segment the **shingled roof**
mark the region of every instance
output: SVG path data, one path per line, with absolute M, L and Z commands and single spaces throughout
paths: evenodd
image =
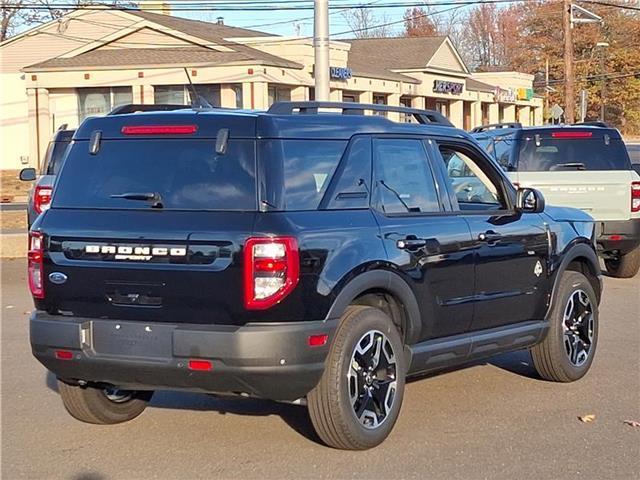
M 486 92 L 492 93 L 495 92 L 495 86 L 477 80 L 470 78 L 466 78 L 466 90 Z
M 157 48 L 96 49 L 69 58 L 54 58 L 26 67 L 25 71 L 41 69 L 59 69 L 85 67 L 106 67 L 135 66 L 202 65 L 253 64 L 288 68 L 303 69 L 303 65 L 230 40 L 235 37 L 272 37 L 273 35 L 253 30 L 182 18 L 136 10 L 127 10 L 128 13 L 157 24 L 189 35 L 210 43 L 223 45 L 234 51 L 230 52 L 221 52 L 195 45 L 191 47 Z

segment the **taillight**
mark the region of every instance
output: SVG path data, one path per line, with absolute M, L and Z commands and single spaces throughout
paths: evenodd
M 48 209 L 50 206 L 52 191 L 52 187 L 44 187 L 36 186 L 34 194 L 34 207 L 35 211 L 39 214 Z
M 640 182 L 631 182 L 631 212 L 640 212 Z
M 251 238 L 246 241 L 244 253 L 244 270 L 245 308 L 252 310 L 266 309 L 278 303 L 290 293 L 296 286 L 299 280 L 299 253 L 296 239 L 291 237 L 279 237 L 275 238 Z
M 39 232 L 29 232 L 29 239 L 28 262 L 28 281 L 30 290 L 34 298 L 44 298 L 43 267 L 43 235 Z

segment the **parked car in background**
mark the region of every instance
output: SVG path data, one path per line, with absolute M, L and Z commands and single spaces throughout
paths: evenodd
M 281 102 L 262 112 L 203 109 L 114 115 L 85 120 L 76 133 L 55 188 L 51 208 L 38 217 L 30 232 L 28 279 L 36 308 L 29 321 L 33 355 L 58 378 L 61 398 L 70 415 L 87 423 L 106 424 L 128 421 L 142 413 L 155 390 L 176 389 L 247 396 L 306 404 L 318 435 L 327 445 L 344 449 L 366 449 L 381 443 L 392 430 L 401 408 L 406 377 L 445 369 L 507 351 L 530 348 L 535 368 L 543 379 L 568 383 L 584 376 L 592 365 L 597 346 L 601 275 L 595 248 L 593 219 L 580 210 L 545 206 L 543 195 L 535 189 L 515 189 L 505 174 L 470 137 L 437 112 L 386 106 L 322 102 Z M 474 193 L 452 188 L 452 171 L 475 174 Z M 364 110 L 413 115 L 420 124 L 395 123 L 379 115 L 364 116 Z
M 541 190 L 549 204 L 576 207 L 590 214 L 597 222 L 597 242 L 599 251 L 611 276 L 626 278 L 635 276 L 640 268 L 640 176 L 632 167 L 627 150 L 618 131 L 603 124 L 586 124 L 534 127 L 523 127 L 518 123 L 482 126 L 471 131 L 472 135 L 507 173 L 512 182 L 519 187 L 531 187 Z
M 29 229 L 37 217 L 37 216 L 49 207 L 54 183 L 57 176 L 63 163 L 66 151 L 75 131 L 72 129 L 68 129 L 65 123 L 55 132 L 49 144 L 44 157 L 40 171 L 39 173 L 33 168 L 25 168 L 20 173 L 20 179 L 24 181 L 36 181 L 28 194 L 28 208 L 27 212 Z
M 640 176 L 640 143 L 626 143 L 627 150 L 629 155 L 632 167 Z

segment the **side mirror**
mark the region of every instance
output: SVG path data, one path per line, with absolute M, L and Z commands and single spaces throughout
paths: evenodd
M 540 213 L 544 211 L 545 207 L 545 200 L 543 194 L 538 190 L 531 188 L 520 188 L 517 190 L 516 205 L 516 210 L 523 213 Z
M 19 179 L 22 181 L 32 181 L 36 180 L 36 169 L 34 168 L 25 168 L 20 171 L 19 175 Z

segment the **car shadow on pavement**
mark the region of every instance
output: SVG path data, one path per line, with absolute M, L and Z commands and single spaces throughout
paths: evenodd
M 306 408 L 302 406 L 259 399 L 228 396 L 220 396 L 197 393 L 174 391 L 158 391 L 154 395 L 148 407 L 175 410 L 211 411 L 222 415 L 269 416 L 275 415 L 280 417 L 286 424 L 299 434 L 316 443 L 322 443 L 312 425 Z M 51 390 L 58 393 L 57 379 L 53 373 L 47 371 L 45 380 L 46 386 Z
M 312 426 L 307 409 L 302 406 L 259 399 L 228 396 L 220 396 L 178 391 L 159 391 L 154 394 L 149 406 L 153 408 L 176 410 L 211 411 L 221 415 L 266 416 L 278 415 L 290 428 L 314 443 L 322 443 Z M 410 378 L 407 383 L 427 378 L 431 378 L 455 370 L 484 365 L 491 365 L 511 373 L 533 379 L 540 379 L 533 366 L 530 354 L 527 349 L 498 355 L 488 360 L 469 363 L 460 367 Z M 45 381 L 48 388 L 55 392 L 59 392 L 56 378 L 51 372 L 47 372 Z

